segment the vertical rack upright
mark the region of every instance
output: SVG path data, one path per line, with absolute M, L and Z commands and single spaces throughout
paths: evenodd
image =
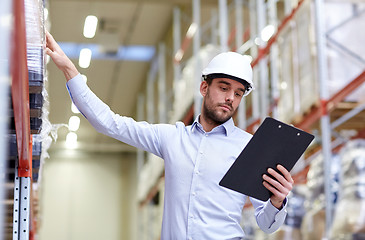
M 42 13 L 43 5 L 43 1 L 27 0 L 13 0 L 13 11 L 14 27 L 11 42 L 11 72 L 12 82 L 11 89 L 13 113 L 13 121 L 10 121 L 10 127 L 9 132 L 15 131 L 15 139 L 16 150 L 14 154 L 15 158 L 14 191 L 14 199 L 12 230 L 12 239 L 34 239 L 36 231 L 35 194 L 33 187 L 38 180 L 40 164 L 41 146 L 42 139 L 39 134 L 41 129 L 42 119 L 43 92 L 44 64 L 43 44 L 44 40 L 44 27 Z
M 12 85 L 11 89 L 13 106 L 14 118 L 18 156 L 16 165 L 14 185 L 13 232 L 13 240 L 18 239 L 29 239 L 30 213 L 29 205 L 31 198 L 29 193 L 32 173 L 32 163 L 30 125 L 29 94 L 29 86 L 26 47 L 26 38 L 25 19 L 24 0 L 18 0 L 13 2 L 14 20 L 15 26 L 12 43 L 17 47 L 12 47 L 11 61 Z

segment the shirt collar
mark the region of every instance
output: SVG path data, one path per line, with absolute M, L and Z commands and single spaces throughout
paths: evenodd
M 219 129 L 223 129 L 224 132 L 227 137 L 233 131 L 235 126 L 232 118 L 231 118 L 227 120 L 227 121 L 220 125 L 214 128 L 211 132 L 219 131 Z M 194 121 L 191 127 L 191 131 L 194 132 L 196 128 L 197 129 L 200 131 L 205 132 L 202 126 L 199 121 L 200 115 L 198 115 Z

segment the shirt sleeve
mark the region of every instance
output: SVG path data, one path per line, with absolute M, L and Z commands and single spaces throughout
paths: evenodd
M 255 209 L 255 213 L 256 221 L 261 230 L 265 231 L 264 232 L 269 234 L 274 232 L 279 229 L 282 224 L 284 223 L 287 213 L 286 209 L 287 203 L 287 199 L 285 199 L 282 209 L 278 209 L 274 206 L 271 204 L 270 199 L 268 201 L 264 202 L 254 198 L 250 197 L 250 200 Z
M 133 146 L 152 153 L 160 157 L 161 155 L 159 133 L 159 128 L 154 124 L 150 124 L 146 122 L 137 122 L 131 118 L 122 116 L 116 114 L 92 92 L 79 73 L 78 75 L 68 81 L 66 85 L 73 102 L 83 115 L 97 131 Z

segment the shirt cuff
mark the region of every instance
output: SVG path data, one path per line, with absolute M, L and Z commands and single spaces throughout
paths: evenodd
M 88 88 L 85 81 L 83 79 L 80 73 L 74 77 L 68 81 L 67 80 L 66 86 L 72 98 L 72 95 L 76 96 L 77 95 L 83 93 Z
M 71 99 L 74 104 L 81 114 L 86 118 L 86 117 L 83 112 L 82 112 L 78 106 L 77 102 L 78 102 L 77 98 L 83 97 L 86 93 L 88 91 L 88 87 L 86 83 L 83 79 L 80 73 L 66 82 L 66 87 L 69 93 Z
M 281 219 L 283 216 L 284 218 L 287 213 L 286 209 L 287 205 L 287 198 L 285 198 L 283 202 L 282 208 L 280 210 L 273 206 L 269 198 L 266 208 L 267 211 L 272 214 L 275 215 L 275 220 Z

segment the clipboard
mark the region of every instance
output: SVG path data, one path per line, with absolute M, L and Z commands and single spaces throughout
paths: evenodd
M 267 173 L 267 169 L 270 168 L 277 170 L 276 166 L 280 164 L 290 171 L 315 137 L 313 135 L 294 127 L 281 122 L 271 117 L 267 117 L 257 130 L 251 139 L 219 183 L 219 185 L 266 202 L 270 197 L 273 194 L 263 186 L 263 180 L 262 175 Z

